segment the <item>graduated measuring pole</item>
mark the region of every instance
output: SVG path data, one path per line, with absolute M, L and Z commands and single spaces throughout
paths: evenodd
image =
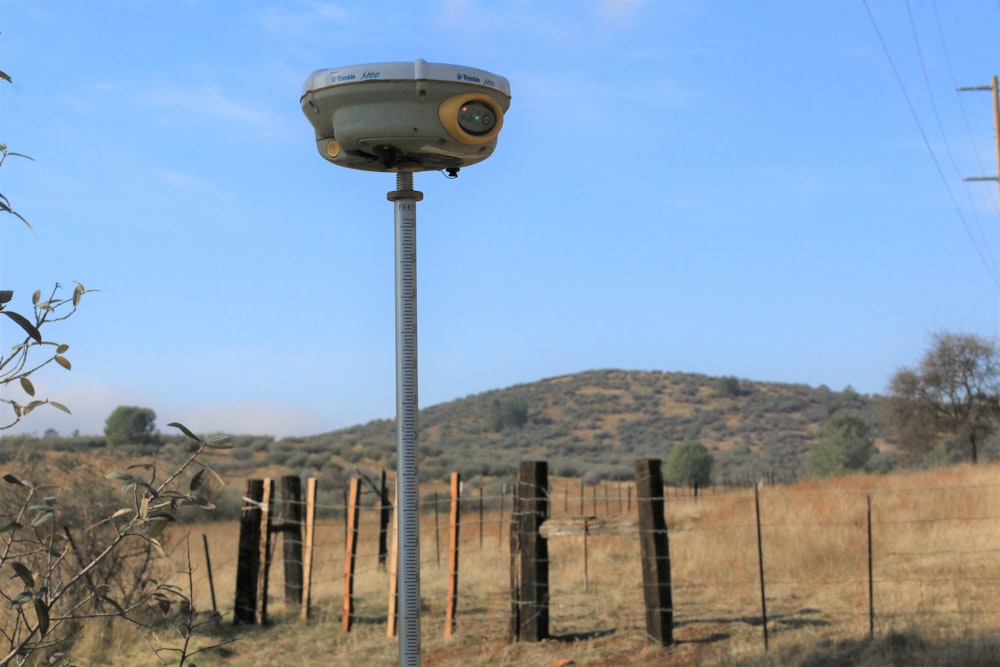
M 991 86 L 985 86 L 961 87 L 956 90 L 961 92 L 970 91 L 991 91 L 992 93 L 994 124 L 994 132 L 997 166 L 997 176 L 989 176 L 969 177 L 962 180 L 968 181 L 996 181 L 998 185 L 998 195 L 1000 195 L 1000 92 L 998 92 L 998 77 L 995 75 L 991 77 Z
M 413 190 L 413 174 L 400 171 L 397 175 L 397 190 L 388 193 L 387 198 L 395 204 L 395 239 L 396 351 L 397 443 L 397 509 L 399 513 L 397 543 L 400 550 L 397 587 L 399 598 L 397 609 L 401 655 L 416 656 L 419 665 L 420 646 L 419 505 L 417 456 L 418 416 L 416 264 L 416 203 L 422 199 L 422 193 Z

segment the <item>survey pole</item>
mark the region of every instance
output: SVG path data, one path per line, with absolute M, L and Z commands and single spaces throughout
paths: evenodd
M 398 514 L 397 547 L 399 558 L 397 573 L 400 666 L 417 667 L 421 664 L 420 631 L 420 574 L 418 464 L 417 447 L 418 423 L 416 253 L 416 203 L 422 199 L 422 193 L 413 190 L 413 173 L 400 171 L 397 175 L 396 190 L 388 193 L 387 198 L 394 203 L 395 217 L 396 368 L 397 474 L 397 510 Z

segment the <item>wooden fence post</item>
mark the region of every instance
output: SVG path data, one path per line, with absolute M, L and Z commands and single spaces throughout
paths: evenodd
M 344 632 L 350 632 L 354 613 L 353 598 L 355 563 L 357 551 L 358 527 L 360 496 L 361 487 L 359 478 L 353 478 L 350 482 L 350 489 L 348 495 L 347 517 L 348 521 L 347 539 L 345 551 L 345 572 L 342 626 Z
M 395 488 L 395 506 L 392 516 L 391 545 L 389 559 L 389 573 L 390 589 L 388 601 L 387 624 L 387 637 L 395 637 L 397 631 L 398 579 L 398 500 L 399 486 L 397 481 Z
M 641 550 L 643 586 L 647 637 L 664 646 L 673 644 L 672 629 L 673 616 L 669 548 L 667 528 L 664 516 L 664 490 L 660 459 L 640 459 L 635 461 L 636 498 L 639 515 L 639 535 Z
M 389 526 L 392 509 L 389 501 L 386 472 L 383 468 L 381 472 L 380 489 L 380 516 L 378 564 L 381 569 L 385 570 L 388 551 L 387 544 L 387 534 Z
M 302 511 L 302 491 L 301 478 L 294 475 L 282 477 L 280 481 L 280 513 L 274 529 L 282 532 L 285 590 L 285 602 L 293 607 L 300 605 L 302 600 L 303 578 Z
M 261 517 L 261 505 L 264 483 L 262 479 L 247 479 L 240 517 L 240 526 L 236 586 L 234 608 L 234 624 L 254 624 L 258 592 L 258 575 L 260 567 L 259 552 Z
M 451 476 L 450 536 L 448 592 L 446 614 L 445 637 L 451 637 L 454 630 L 458 595 L 457 591 L 458 581 L 459 554 L 460 515 L 459 506 L 461 501 L 460 488 L 460 473 L 454 472 Z
M 756 527 L 759 574 L 763 638 L 765 653 L 769 648 L 768 621 L 766 600 L 765 579 L 765 571 L 763 558 L 762 539 L 761 517 L 758 485 L 755 480 L 753 488 L 754 492 L 755 517 Z
M 317 486 L 317 478 L 309 478 L 307 482 L 305 504 L 304 548 L 303 559 L 303 578 L 301 612 L 302 621 L 307 621 L 310 615 L 311 597 L 311 590 L 315 537 L 315 517 Z
M 525 461 L 521 463 L 515 487 L 515 505 L 511 520 L 511 564 L 512 598 L 511 637 L 514 641 L 540 641 L 549 637 L 549 580 L 547 539 L 540 534 L 539 528 L 549 515 L 549 500 L 547 496 L 547 463 L 543 461 Z
M 259 551 L 259 563 L 257 592 L 258 591 L 255 621 L 257 625 L 266 625 L 268 621 L 267 611 L 269 575 L 269 570 L 271 562 L 271 522 L 274 498 L 274 480 L 266 477 L 263 482 L 263 493 L 261 501 L 261 509 Z
M 438 493 L 435 491 L 433 495 L 434 516 L 435 530 L 435 543 L 436 565 L 440 568 L 440 533 L 439 510 L 439 506 Z
M 216 619 L 217 624 L 219 620 L 219 615 L 217 605 L 215 588 L 207 536 L 203 532 L 203 544 L 206 564 L 206 568 L 211 596 L 213 614 Z

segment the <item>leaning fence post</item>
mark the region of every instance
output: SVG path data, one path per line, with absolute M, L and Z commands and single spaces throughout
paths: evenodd
M 347 516 L 348 523 L 347 540 L 345 550 L 345 571 L 342 625 L 344 632 L 350 632 L 354 613 L 353 598 L 355 563 L 357 551 L 358 529 L 360 494 L 361 489 L 359 478 L 352 478 L 350 482 L 350 488 L 348 497 Z
M 311 597 L 311 588 L 315 539 L 315 517 L 317 486 L 317 478 L 308 478 L 306 487 L 304 539 L 305 541 L 303 557 L 303 579 L 301 609 L 301 617 L 303 621 L 307 621 L 310 615 Z
M 254 624 L 258 592 L 258 576 L 260 565 L 260 553 L 259 549 L 261 521 L 261 505 L 264 483 L 262 479 L 247 479 L 241 511 L 234 610 L 234 624 Z
M 512 601 L 511 638 L 516 641 L 540 641 L 549 637 L 549 580 L 547 539 L 540 534 L 540 526 L 549 516 L 549 500 L 547 496 L 547 463 L 543 461 L 523 461 L 520 466 L 515 486 L 515 505 L 511 519 L 511 567 Z
M 758 559 L 761 607 L 763 637 L 765 653 L 769 647 L 768 624 L 765 585 L 765 573 L 763 557 L 761 519 L 758 484 L 754 481 L 754 496 Z
M 457 596 L 459 557 L 460 511 L 461 494 L 460 473 L 454 472 L 451 476 L 451 483 L 450 528 L 449 571 L 446 614 L 445 637 L 451 637 L 455 628 L 455 616 L 457 608 Z
M 639 516 L 639 528 L 647 637 L 665 646 L 673 643 L 672 631 L 673 615 L 668 535 L 664 514 L 663 478 L 660 459 L 638 459 L 634 464 L 636 483 L 636 498 Z

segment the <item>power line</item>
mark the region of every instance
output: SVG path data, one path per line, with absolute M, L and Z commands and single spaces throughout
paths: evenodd
M 911 99 L 902 80 L 901 76 L 880 29 L 867 1 L 861 0 L 864 6 L 899 87 L 937 172 L 943 183 L 960 221 L 980 260 L 995 286 L 1000 290 L 1000 278 L 987 260 L 970 228 L 949 184 L 938 159 L 931 145 Z

